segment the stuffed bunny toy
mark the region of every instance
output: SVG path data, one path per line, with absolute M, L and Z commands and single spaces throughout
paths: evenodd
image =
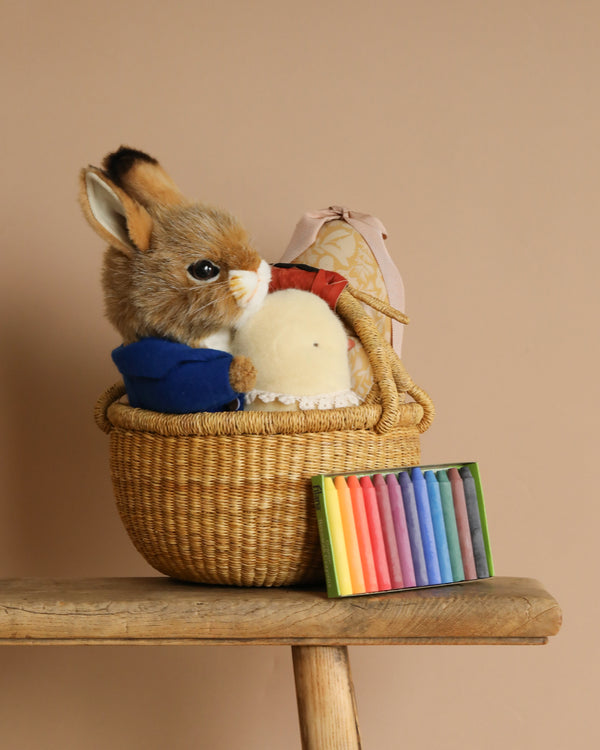
M 124 146 L 105 158 L 101 168 L 91 166 L 80 171 L 80 201 L 85 216 L 96 233 L 110 244 L 104 257 L 103 284 L 107 317 L 122 336 L 123 344 L 113 352 L 113 359 L 123 376 L 131 405 L 156 411 L 175 413 L 230 410 L 243 407 L 243 394 L 254 386 L 255 370 L 249 358 L 230 355 L 231 332 L 261 305 L 268 291 L 271 269 L 252 247 L 246 231 L 227 211 L 188 201 L 153 156 Z

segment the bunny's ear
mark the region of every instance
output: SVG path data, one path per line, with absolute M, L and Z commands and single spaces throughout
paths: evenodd
M 80 180 L 80 202 L 85 216 L 92 227 L 99 235 L 113 246 L 128 254 L 136 250 L 146 251 L 149 247 L 153 224 L 152 219 L 146 209 L 113 182 L 100 170 L 94 167 L 90 167 L 81 171 Z
M 151 209 L 154 205 L 163 206 L 181 205 L 187 202 L 177 186 L 156 159 L 145 153 L 122 145 L 117 151 L 106 156 L 102 165 L 106 174 L 114 184 L 120 187 L 128 194 L 144 206 Z

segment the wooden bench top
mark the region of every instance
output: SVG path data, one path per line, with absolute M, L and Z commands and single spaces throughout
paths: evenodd
M 219 587 L 184 583 L 164 577 L 139 578 L 49 579 L 0 579 L 0 644 L 109 645 L 168 645 L 172 644 L 293 645 L 543 644 L 561 628 L 561 610 L 556 600 L 535 579 L 499 577 L 456 585 L 342 599 L 328 599 L 324 591 L 295 588 L 280 589 Z

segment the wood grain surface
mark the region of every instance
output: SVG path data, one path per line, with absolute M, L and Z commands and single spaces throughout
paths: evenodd
M 557 601 L 534 579 L 498 577 L 463 584 L 369 596 L 329 600 L 323 590 L 216 587 L 190 584 L 163 577 L 140 578 L 58 579 L 0 579 L 0 644 L 8 644 L 208 644 L 368 645 L 405 644 L 542 644 L 561 628 L 561 611 Z
M 350 668 L 347 646 L 293 646 L 292 651 L 296 692 L 302 745 L 303 750 L 361 750 L 361 742 L 353 683 Z

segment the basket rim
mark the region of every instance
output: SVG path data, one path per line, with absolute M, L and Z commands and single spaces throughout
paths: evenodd
M 96 422 L 101 429 L 108 433 L 114 428 L 151 433 L 164 436 L 235 435 L 267 435 L 346 431 L 374 430 L 380 421 L 383 409 L 382 404 L 371 401 L 357 406 L 323 410 L 268 412 L 239 411 L 233 412 L 202 412 L 186 414 L 165 414 L 132 407 L 120 400 L 125 394 L 124 384 L 120 381 L 107 390 L 98 400 L 95 411 Z M 396 428 L 418 428 L 424 419 L 424 408 L 419 404 L 413 401 L 399 405 Z

